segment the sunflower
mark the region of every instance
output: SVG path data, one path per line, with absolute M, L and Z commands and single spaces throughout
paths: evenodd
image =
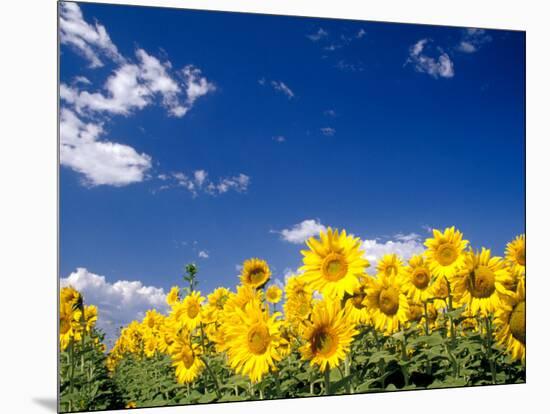
M 304 271 L 303 277 L 313 290 L 319 291 L 326 297 L 334 297 L 343 298 L 344 293 L 352 294 L 360 285 L 359 278 L 363 277 L 365 269 L 370 264 L 363 256 L 364 252 L 360 249 L 361 243 L 360 239 L 347 235 L 345 229 L 341 233 L 328 227 L 327 232 L 320 232 L 320 240 L 312 237 L 306 242 L 310 250 L 301 250 L 304 265 L 300 269 Z
M 94 305 L 84 306 L 84 318 L 86 325 L 86 332 L 90 333 L 95 325 L 97 321 L 98 315 L 98 310 L 96 306 Z
M 82 316 L 82 311 L 78 309 L 73 309 L 71 302 L 62 302 L 60 305 L 59 324 L 60 344 L 60 348 L 63 352 L 68 347 L 72 340 L 77 341 L 81 340 L 81 335 L 82 327 L 80 323 L 80 320 Z
M 345 311 L 348 318 L 355 324 L 367 324 L 369 321 L 369 314 L 366 305 L 364 304 L 366 296 L 366 286 L 362 284 L 359 288 L 354 291 L 353 295 L 346 295 L 344 299 L 345 301 Z
M 154 356 L 156 352 L 157 348 L 157 341 L 156 337 L 152 334 L 150 332 L 144 339 L 144 353 L 146 357 L 150 358 Z
M 438 276 L 435 280 L 429 287 L 429 298 L 437 309 L 442 309 L 447 307 L 447 299 L 449 296 L 449 285 L 447 279 L 443 276 Z
M 349 351 L 353 337 L 359 333 L 355 328 L 353 323 L 345 315 L 344 309 L 341 308 L 338 300 L 326 299 L 316 303 L 313 309 L 312 314 L 311 321 L 308 321 L 303 333 L 303 337 L 305 344 L 299 348 L 303 360 L 309 360 L 311 365 L 318 365 L 321 372 L 337 367 L 345 358 Z
M 266 300 L 272 304 L 276 304 L 280 302 L 282 298 L 282 289 L 280 288 L 276 285 L 270 285 L 266 290 Z
M 514 240 L 507 244 L 506 251 L 506 259 L 511 265 L 514 270 L 521 275 L 525 274 L 526 257 L 525 240 L 525 234 L 517 236 Z
M 66 303 L 72 305 L 79 305 L 83 302 L 82 295 L 78 291 L 71 286 L 67 286 L 67 287 L 62 288 L 60 292 L 60 303 Z
M 288 278 L 285 288 L 285 294 L 287 299 L 303 299 L 301 298 L 309 299 L 312 297 L 313 291 L 310 287 L 305 279 L 301 276 L 294 275 Z
M 201 373 L 205 366 L 200 356 L 200 348 L 198 345 L 190 343 L 189 333 L 184 330 L 176 338 L 170 350 L 172 365 L 175 369 L 175 373 L 178 383 L 184 384 L 193 382 Z
M 148 329 L 153 330 L 158 329 L 159 326 L 162 322 L 162 315 L 155 310 L 147 310 L 146 315 L 143 320 L 143 323 Z
M 512 276 L 503 259 L 499 257 L 491 257 L 491 250 L 483 248 L 481 252 L 476 253 L 472 251 L 468 252 L 465 256 L 465 263 L 463 267 L 451 281 L 453 295 L 457 297 L 459 303 L 466 305 L 467 309 L 473 315 L 487 316 L 497 310 L 501 305 L 503 295 L 509 295 L 513 293 L 505 287 L 512 282 Z
M 244 310 L 236 308 L 236 313 L 239 318 L 226 320 L 225 339 L 229 364 L 238 374 L 247 375 L 253 383 L 259 382 L 266 373 L 276 369 L 275 362 L 282 358 L 278 348 L 283 340 L 280 335 L 280 327 L 282 322 L 277 319 L 281 313 L 275 313 L 270 317 L 267 311 L 263 309 L 259 301 L 253 300 L 245 305 Z
M 407 298 L 400 279 L 395 276 L 388 277 L 382 274 L 377 278 L 368 278 L 367 296 L 365 302 L 369 312 L 372 323 L 377 329 L 389 335 L 396 332 L 400 329 L 400 325 L 406 324 L 409 317 L 409 306 Z
M 166 301 L 169 306 L 174 306 L 179 300 L 179 296 L 180 292 L 179 287 L 175 286 L 173 286 L 170 291 L 166 297 Z
M 496 312 L 494 322 L 496 330 L 496 339 L 499 344 L 506 348 L 511 355 L 513 359 L 525 361 L 526 351 L 526 320 L 525 316 L 526 308 L 525 285 L 525 278 L 521 278 L 518 284 L 516 292 L 509 296 L 505 296 L 502 305 Z
M 226 302 L 230 295 L 230 291 L 227 288 L 223 287 L 217 287 L 213 292 L 208 295 L 208 303 L 216 308 L 221 310 Z
M 184 326 L 191 331 L 199 325 L 201 320 L 201 305 L 204 299 L 199 292 L 192 292 L 187 296 L 186 296 L 182 302 L 176 304 L 173 309 L 173 316 L 180 326 Z
M 242 284 L 248 286 L 255 288 L 260 288 L 267 283 L 268 280 L 270 279 L 271 273 L 270 269 L 266 261 L 256 258 L 252 258 L 244 261 L 243 266 L 240 277 Z
M 405 268 L 401 259 L 394 253 L 390 254 L 385 254 L 379 261 L 376 267 L 377 273 L 382 274 L 388 277 L 392 276 L 403 277 Z
M 405 269 L 404 286 L 403 286 L 409 298 L 416 302 L 426 302 L 430 296 L 430 283 L 431 277 L 429 269 L 422 256 L 420 255 L 414 255 L 409 261 L 409 266 Z
M 433 231 L 434 238 L 427 239 L 425 242 L 427 249 L 425 253 L 430 270 L 433 275 L 449 277 L 453 276 L 456 272 L 464 263 L 464 255 L 462 254 L 469 241 L 461 239 L 464 235 L 453 227 L 445 229 L 444 234 L 435 228 Z

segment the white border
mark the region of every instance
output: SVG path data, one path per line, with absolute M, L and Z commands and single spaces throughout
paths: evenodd
M 0 38 L 1 132 L 0 167 L 2 201 L 0 234 L 2 271 L 0 344 L 2 389 L 1 412 L 51 413 L 56 390 L 56 150 L 56 3 L 52 0 L 4 1 L 1 7 Z M 546 266 L 549 228 L 548 178 L 549 128 L 548 41 L 550 37 L 544 3 L 497 0 L 463 0 L 454 2 L 409 0 L 365 2 L 354 0 L 323 1 L 287 0 L 130 0 L 109 2 L 135 4 L 327 17 L 527 30 L 527 40 L 528 222 L 529 277 L 528 294 L 528 372 L 526 385 L 393 393 L 306 399 L 180 407 L 137 411 L 141 413 L 246 413 L 253 412 L 278 413 L 286 411 L 333 412 L 352 409 L 368 412 L 396 412 L 401 409 L 409 413 L 443 412 L 447 414 L 486 411 L 504 413 L 516 413 L 529 407 L 546 406 L 549 337 L 546 307 L 550 276 Z M 493 156 L 498 157 L 499 149 L 495 147 Z

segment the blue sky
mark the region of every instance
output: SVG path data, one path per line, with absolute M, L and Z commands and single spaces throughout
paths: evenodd
M 325 225 L 346 229 L 373 246 L 372 257 L 393 247 L 405 255 L 418 249 L 429 228 L 456 225 L 476 247 L 488 246 L 501 255 L 507 241 L 524 231 L 524 98 L 525 34 L 521 32 L 152 8 L 68 3 L 61 7 L 60 80 L 61 84 L 60 269 L 62 279 L 82 268 L 92 275 L 104 275 L 103 286 L 112 290 L 119 280 L 132 281 L 161 293 L 179 281 L 183 265 L 195 261 L 200 267 L 200 288 L 206 292 L 221 284 L 235 286 L 238 264 L 252 255 L 268 260 L 277 278 L 300 265 L 300 240 Z M 92 290 L 90 280 L 80 288 Z

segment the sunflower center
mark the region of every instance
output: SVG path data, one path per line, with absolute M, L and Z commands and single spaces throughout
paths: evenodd
M 412 281 L 416 288 L 420 289 L 424 289 L 428 286 L 429 282 L 429 278 L 428 274 L 425 269 L 421 268 L 415 270 L 413 276 Z
M 351 299 L 353 306 L 357 309 L 361 309 L 365 307 L 363 304 L 363 302 L 365 298 L 366 295 L 359 293 L 357 294 L 355 294 Z
M 251 328 L 248 334 L 248 344 L 250 351 L 257 355 L 260 355 L 265 353 L 270 343 L 271 339 L 267 327 L 263 326 L 256 326 Z
M 64 317 L 60 318 L 60 327 L 59 327 L 61 334 L 65 334 L 70 330 L 71 326 L 70 322 L 67 317 Z
M 489 268 L 485 266 L 480 266 L 470 273 L 469 280 L 469 289 L 472 295 L 477 298 L 486 298 L 492 295 L 495 290 L 495 276 L 493 271 Z
M 379 306 L 381 311 L 387 315 L 392 315 L 396 314 L 399 308 L 399 294 L 396 289 L 389 287 L 391 288 L 382 289 L 379 295 Z
M 520 301 L 514 308 L 511 313 L 509 324 L 510 324 L 510 329 L 513 337 L 525 345 L 526 337 L 525 312 L 525 301 Z
M 450 243 L 444 243 L 437 248 L 436 255 L 436 260 L 443 266 L 447 266 L 455 262 L 458 256 L 458 254 L 454 246 Z
M 264 281 L 266 273 L 265 273 L 263 269 L 259 268 L 258 268 L 251 270 L 249 274 L 250 282 L 253 284 L 260 284 Z
M 188 305 L 187 313 L 189 318 L 193 319 L 198 315 L 200 311 L 200 307 L 198 303 L 194 302 L 193 302 Z
M 186 369 L 190 369 L 192 366 L 194 362 L 194 356 L 192 351 L 188 348 L 184 348 L 181 355 L 182 361 Z
M 342 255 L 337 253 L 330 253 L 324 260 L 322 266 L 323 273 L 326 279 L 333 281 L 337 281 L 343 278 L 346 274 L 348 270 L 348 266 L 347 263 Z
M 524 247 L 520 247 L 517 251 L 515 256 L 517 261 L 520 265 L 525 266 L 525 261 L 526 263 L 525 256 L 525 249 Z
M 324 328 L 315 333 L 312 338 L 311 341 L 312 350 L 314 354 L 319 354 L 323 356 L 328 356 L 332 354 L 336 350 L 338 343 L 338 339 Z

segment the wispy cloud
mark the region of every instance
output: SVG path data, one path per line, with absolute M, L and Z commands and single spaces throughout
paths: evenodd
M 328 36 L 328 32 L 323 29 L 324 28 L 319 28 L 317 31 L 311 34 L 306 35 L 307 38 L 314 42 L 316 42 Z
M 340 59 L 335 65 L 336 68 L 342 71 L 347 72 L 360 72 L 364 71 L 364 67 L 362 63 L 363 62 L 359 62 L 353 63 L 348 61 L 344 59 Z
M 96 22 L 94 26 L 85 21 L 79 6 L 75 3 L 69 3 L 61 2 L 60 7 L 59 25 L 60 33 L 60 42 L 73 48 L 89 61 L 89 66 L 93 68 L 104 66 L 100 56 L 105 56 L 115 62 L 120 63 L 124 61 L 117 48 L 111 40 L 104 26 Z
M 336 117 L 337 114 L 335 110 L 331 109 L 326 109 L 328 110 L 323 111 L 323 114 L 328 117 Z
M 272 81 L 271 84 L 275 90 L 282 93 L 288 97 L 290 99 L 294 98 L 295 96 L 294 92 L 283 82 L 281 81 Z
M 290 228 L 277 231 L 271 231 L 271 232 L 280 234 L 282 240 L 295 244 L 299 244 L 303 243 L 308 239 L 313 236 L 318 236 L 321 231 L 325 231 L 326 227 L 317 219 L 306 219 L 299 223 L 294 225 Z
M 330 127 L 322 127 L 324 128 L 320 128 L 321 133 L 325 136 L 334 136 L 336 132 L 336 131 L 334 128 Z
M 162 185 L 156 191 L 160 191 L 177 188 L 183 188 L 190 192 L 193 197 L 197 197 L 201 194 L 205 194 L 214 196 L 223 194 L 232 191 L 243 193 L 247 191 L 251 181 L 248 175 L 241 173 L 235 176 L 223 177 L 213 180 L 211 180 L 207 171 L 203 170 L 197 170 L 189 174 L 181 172 L 165 173 L 157 175 L 157 179 L 162 181 Z
M 276 136 L 272 137 L 273 140 L 278 143 L 284 143 L 286 140 L 285 136 L 279 135 L 280 136 Z
M 209 253 L 207 251 L 203 250 L 202 250 L 198 252 L 198 257 L 204 259 L 208 259 L 209 257 Z
M 453 63 L 447 53 L 446 53 L 439 47 L 435 48 L 435 53 L 433 57 L 426 54 L 426 49 L 430 42 L 430 39 L 421 39 L 409 48 L 409 56 L 405 64 L 411 63 L 417 72 L 421 73 L 425 73 L 436 79 L 439 78 L 452 78 L 454 75 L 454 70 Z
M 461 39 L 457 47 L 460 52 L 469 53 L 473 53 L 477 51 L 485 44 L 491 42 L 492 38 L 484 29 L 472 28 L 468 28 L 463 30 Z

